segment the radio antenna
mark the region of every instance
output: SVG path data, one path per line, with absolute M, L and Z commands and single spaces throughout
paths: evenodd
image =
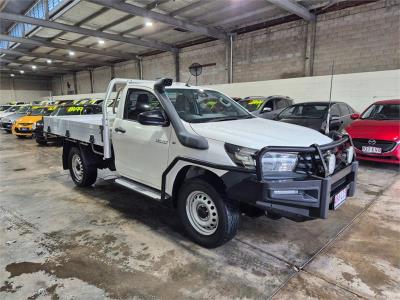
M 189 77 L 186 83 L 186 86 L 189 87 L 189 83 L 192 76 L 192 74 L 189 74 Z
M 333 82 L 333 78 L 335 69 L 335 60 L 333 60 L 331 69 L 331 73 L 330 88 L 329 101 L 327 117 L 326 123 L 325 134 L 328 135 L 330 130 L 330 122 L 331 110 L 332 94 Z

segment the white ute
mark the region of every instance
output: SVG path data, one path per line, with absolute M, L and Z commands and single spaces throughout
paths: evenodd
M 352 143 L 348 135 L 339 135 L 333 140 L 313 130 L 298 126 L 255 117 L 230 98 L 215 90 L 189 86 L 164 78 L 155 82 L 129 79 L 113 79 L 107 89 L 102 115 L 66 117 L 44 117 L 44 132 L 64 137 L 63 154 L 63 168 L 69 170 L 74 183 L 79 187 L 90 186 L 96 182 L 98 168 L 108 168 L 117 172 L 119 176 L 116 183 L 157 200 L 170 202 L 177 210 L 185 230 L 194 241 L 205 247 L 216 247 L 232 239 L 236 235 L 241 212 L 253 217 L 264 215 L 274 219 L 284 217 L 297 221 L 302 221 L 328 217 L 328 210 L 335 210 L 349 197 L 354 195 L 358 164 L 355 160 Z M 120 101 L 113 101 L 117 109 L 115 115 L 107 109 L 111 93 L 117 84 L 122 85 Z

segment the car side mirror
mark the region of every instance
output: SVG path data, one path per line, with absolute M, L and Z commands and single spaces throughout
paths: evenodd
M 355 120 L 360 118 L 360 114 L 356 113 L 352 114 L 350 115 L 352 116 L 350 116 L 352 120 Z
M 163 126 L 167 126 L 169 123 L 167 119 L 164 115 L 162 111 L 158 110 L 153 110 L 149 111 L 143 112 L 138 115 L 138 122 L 143 125 Z
M 263 114 L 265 112 L 270 112 L 273 110 L 269 107 L 264 107 L 262 110 Z

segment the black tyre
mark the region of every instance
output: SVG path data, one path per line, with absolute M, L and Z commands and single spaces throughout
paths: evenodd
M 77 186 L 81 187 L 85 187 L 90 186 L 94 184 L 97 178 L 97 167 L 89 166 L 83 157 L 80 150 L 78 148 L 72 147 L 69 153 L 68 162 L 70 174 L 73 181 Z
M 239 225 L 240 215 L 238 206 L 228 201 L 224 201 L 224 197 L 213 186 L 203 179 L 195 178 L 197 179 L 191 179 L 183 183 L 178 195 L 178 210 L 184 229 L 193 240 L 200 245 L 209 248 L 214 248 L 224 244 L 233 238 L 236 234 Z
M 40 145 L 46 145 L 47 144 L 47 140 L 38 138 L 36 138 L 36 142 Z

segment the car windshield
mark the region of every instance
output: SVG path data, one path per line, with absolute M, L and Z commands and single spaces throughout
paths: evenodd
M 232 120 L 249 118 L 253 117 L 244 108 L 234 101 L 220 93 L 216 91 L 195 89 L 182 89 L 176 88 L 174 89 L 167 89 L 166 92 L 180 117 L 185 121 L 191 123 L 196 123 L 211 122 Z
M 52 114 L 57 108 L 57 106 L 47 106 L 49 107 L 45 107 L 43 110 L 43 114 L 44 116 L 48 116 Z
M 36 116 L 37 115 L 43 115 L 44 108 L 42 107 L 34 107 L 36 108 L 32 108 L 30 115 Z
M 327 111 L 328 107 L 328 105 L 322 104 L 297 104 L 299 105 L 294 105 L 289 107 L 282 111 L 282 112 L 279 116 L 280 119 L 301 118 L 322 119 L 325 115 Z
M 5 106 L 0 106 L 0 111 L 5 111 L 11 107 L 8 105 L 3 105 Z
M 259 110 L 261 107 L 265 102 L 266 101 L 262 99 L 258 99 L 254 98 L 255 99 L 250 99 L 240 100 L 239 103 L 245 108 L 249 111 L 251 112 Z
M 362 114 L 361 119 L 365 119 L 384 120 L 400 120 L 400 104 L 376 104 L 371 106 Z
M 18 109 L 17 113 L 24 114 L 28 112 L 29 112 L 30 108 L 30 106 L 22 106 Z
M 9 107 L 6 111 L 5 109 L 5 112 L 15 112 L 21 107 L 19 106 L 13 106 Z

